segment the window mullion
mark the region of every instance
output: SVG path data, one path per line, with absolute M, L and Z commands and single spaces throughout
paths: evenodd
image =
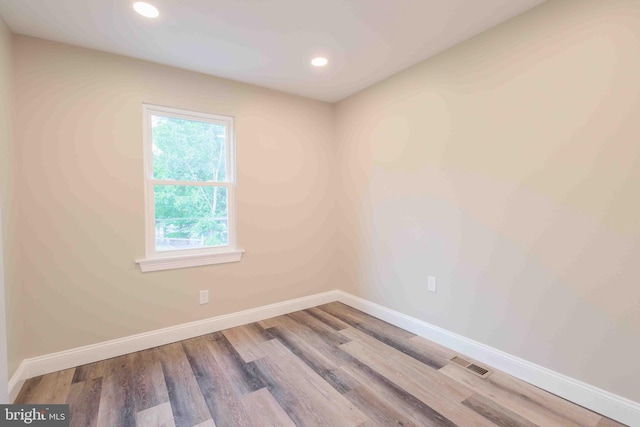
M 162 180 L 150 179 L 149 182 L 152 185 L 168 185 L 191 186 L 204 186 L 217 187 L 215 186 L 224 187 L 231 187 L 233 184 L 229 182 L 222 182 L 200 181 L 186 181 L 166 180 Z

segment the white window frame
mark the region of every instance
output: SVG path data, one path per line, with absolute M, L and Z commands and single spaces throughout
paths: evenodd
M 237 248 L 236 205 L 235 141 L 234 122 L 233 117 L 205 113 L 148 104 L 143 104 L 143 135 L 144 157 L 145 205 L 145 236 L 146 258 L 137 260 L 142 272 L 180 268 L 240 261 L 245 250 Z M 228 235 L 229 244 L 224 246 L 188 249 L 169 251 L 155 251 L 155 211 L 154 188 L 156 184 L 195 186 L 225 187 L 227 191 Z M 214 182 L 162 180 L 153 178 L 153 164 L 152 119 L 153 115 L 225 125 L 227 131 L 226 142 L 226 181 Z

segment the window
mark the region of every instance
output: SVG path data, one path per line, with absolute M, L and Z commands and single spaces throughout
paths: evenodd
M 137 261 L 142 271 L 151 271 L 219 263 L 239 261 L 243 251 L 236 248 L 235 216 L 235 174 L 233 118 L 144 104 L 145 187 L 146 199 L 146 259 Z

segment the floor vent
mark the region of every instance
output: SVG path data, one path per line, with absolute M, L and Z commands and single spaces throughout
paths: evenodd
M 451 359 L 450 361 L 466 369 L 483 378 L 488 377 L 491 373 L 491 371 L 485 368 L 470 362 L 460 357 L 456 356 Z

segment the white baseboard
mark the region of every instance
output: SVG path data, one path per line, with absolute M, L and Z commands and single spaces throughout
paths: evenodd
M 635 402 L 590 385 L 483 344 L 372 302 L 341 291 L 337 291 L 338 301 L 420 336 L 488 365 L 572 402 L 622 423 L 632 426 L 640 426 L 640 403 Z
M 13 374 L 8 383 L 8 390 L 9 394 L 8 398 L 10 403 L 14 402 L 20 390 L 28 377 L 25 372 L 25 361 L 22 361 L 15 373 Z
M 218 331 L 317 306 L 338 300 L 336 290 L 317 294 L 229 314 L 143 333 L 37 357 L 25 359 L 11 378 L 9 382 L 9 394 L 10 402 L 14 401 L 26 379 L 33 377 L 90 363 L 199 336 Z
M 472 358 L 589 409 L 630 426 L 640 426 L 640 404 L 571 378 L 483 344 L 372 302 L 341 291 L 335 290 L 230 314 L 188 323 L 69 350 L 24 360 L 9 381 L 9 399 L 13 402 L 24 382 L 28 378 L 53 372 L 191 338 L 202 335 L 335 301 L 343 303 Z

